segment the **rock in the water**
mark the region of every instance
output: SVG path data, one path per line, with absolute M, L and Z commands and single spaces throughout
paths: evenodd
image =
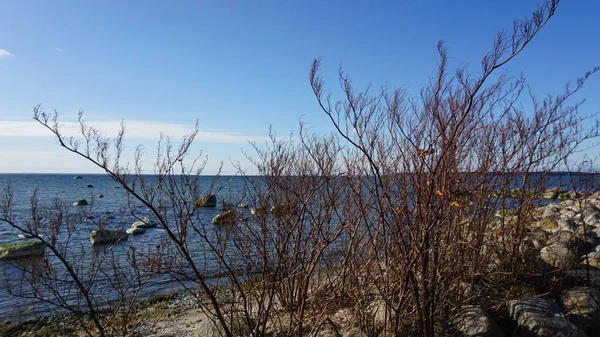
M 568 321 L 565 316 L 555 304 L 547 300 L 539 298 L 533 298 L 522 301 L 509 301 L 507 304 L 510 316 L 517 324 L 521 332 L 526 336 L 553 337 L 583 337 L 587 336 L 585 333 L 572 323 Z
M 103 194 L 97 194 L 96 197 L 99 198 L 103 198 L 104 197 Z
M 128 236 L 126 232 L 122 230 L 114 229 L 100 229 L 98 230 L 93 230 L 90 235 L 90 240 L 92 244 L 100 244 L 115 243 L 122 240 L 127 240 Z
M 288 217 L 294 215 L 296 215 L 298 212 L 296 208 L 289 204 L 279 204 L 272 207 L 271 208 L 271 212 L 275 218 Z
M 260 208 L 252 208 L 251 211 L 251 215 L 257 217 L 255 216 L 260 216 L 264 211 Z
M 229 225 L 233 224 L 236 220 L 237 219 L 237 215 L 234 210 L 230 209 L 213 217 L 212 222 L 213 224 L 222 225 Z
M 36 255 L 40 255 L 44 250 L 45 245 L 41 241 L 37 240 L 26 240 L 0 246 L 0 259 L 15 259 L 28 257 Z
M 452 324 L 461 337 L 500 337 L 504 336 L 498 325 L 478 306 L 466 306 L 461 308 L 459 313 L 452 319 Z
M 18 234 L 17 237 L 21 239 L 28 239 L 33 238 L 36 236 L 31 234 L 21 233 L 23 234 Z M 38 234 L 39 237 L 44 237 L 44 235 L 42 234 Z
M 126 230 L 126 233 L 130 235 L 136 235 L 143 234 L 145 231 L 145 229 L 141 227 L 131 227 Z
M 589 333 L 600 332 L 600 289 L 587 287 L 579 287 L 564 291 L 560 298 L 562 305 L 566 314 L 572 322 L 585 331 Z
M 202 197 L 195 200 L 194 203 L 196 207 L 216 207 L 217 199 L 216 195 L 209 195 Z
M 94 186 L 90 184 L 86 186 L 88 187 L 86 188 L 93 188 Z
M 89 204 L 86 199 L 80 199 L 76 201 L 72 204 L 75 206 L 84 206 L 89 205 Z
M 564 269 L 569 269 L 579 263 L 577 256 L 573 250 L 563 243 L 557 242 L 545 247 L 541 249 L 540 254 L 541 259 L 547 263 L 557 268 Z
M 144 217 L 142 220 L 134 222 L 131 226 L 131 228 L 145 228 L 143 229 L 149 228 L 153 228 L 158 227 L 158 222 L 155 221 L 151 219 Z

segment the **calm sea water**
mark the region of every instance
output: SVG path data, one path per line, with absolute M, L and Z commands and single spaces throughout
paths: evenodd
M 43 211 L 57 200 L 67 205 L 67 211 L 73 214 L 90 211 L 93 218 L 82 222 L 74 231 L 69 245 L 68 258 L 75 258 L 79 254 L 88 253 L 93 248 L 89 240 L 91 230 L 97 229 L 99 220 L 105 224 L 107 228 L 128 228 L 132 223 L 145 216 L 152 218 L 151 211 L 136 200 L 130 200 L 125 190 L 107 175 L 81 175 L 77 180 L 74 175 L 62 174 L 2 174 L 0 178 L 1 195 L 6 193 L 9 184 L 14 193 L 13 211 L 18 223 L 22 223 L 31 219 L 31 197 L 35 193 L 39 202 L 39 209 Z M 0 281 L 0 307 L 6 308 L 0 312 L 0 320 L 16 320 L 48 313 L 58 309 L 40 304 L 34 299 L 20 298 L 10 295 L 7 291 L 7 284 L 18 281 L 19 273 L 18 268 L 0 263 L 0 272 L 3 276 Z M 240 177 L 225 177 L 204 176 L 199 179 L 200 190 L 216 192 L 221 204 L 225 200 L 232 202 L 252 202 L 243 198 L 244 179 Z M 134 247 L 141 251 L 145 248 L 153 247 L 162 242 L 166 235 L 164 230 L 158 228 L 147 230 L 144 234 L 130 237 L 126 242 L 115 246 L 114 253 L 124 259 L 127 255 L 127 250 Z M 181 285 L 167 275 L 154 277 L 148 284 L 144 285 L 144 296 L 147 297 L 180 289 Z M 19 231 L 4 223 L 0 223 L 0 245 L 24 240 L 18 237 Z M 220 207 L 200 209 L 199 214 L 203 222 L 209 224 L 212 218 L 220 212 Z M 75 201 L 83 198 L 94 203 L 91 207 L 71 205 Z M 199 244 L 195 252 L 199 258 L 205 258 Z M 215 261 L 203 261 L 208 265 L 207 272 L 211 273 L 210 266 Z M 148 180 L 151 184 L 155 178 L 148 176 Z M 26 296 L 31 295 L 31 292 L 20 292 Z M 99 287 L 104 286 L 99 281 Z M 135 216 L 131 214 L 133 209 Z M 97 197 L 101 194 L 102 198 Z
M 68 210 L 74 214 L 91 209 L 92 220 L 82 222 L 75 230 L 69 244 L 68 257 L 74 258 L 93 249 L 89 240 L 90 231 L 98 228 L 97 221 L 105 222 L 107 227 L 126 229 L 139 218 L 152 216 L 151 211 L 135 200 L 129 200 L 126 191 L 106 175 L 81 175 L 81 179 L 75 179 L 73 175 L 61 174 L 2 174 L 0 178 L 0 188 L 4 193 L 9 185 L 14 192 L 14 214 L 17 221 L 25 222 L 31 219 L 31 196 L 36 192 L 41 209 L 51 206 L 54 200 L 59 200 L 66 204 Z M 40 304 L 36 299 L 15 297 L 8 293 L 7 286 L 12 282 L 18 281 L 20 273 L 13 265 L 0 264 L 0 272 L 3 276 L 0 282 L 0 307 L 4 308 L 0 313 L 0 320 L 15 320 L 53 313 L 55 309 L 51 306 Z M 244 193 L 245 180 L 240 177 L 221 177 L 205 176 L 200 178 L 199 185 L 202 190 L 216 192 L 221 203 L 225 200 L 235 204 L 242 202 L 252 205 L 251 195 Z M 166 237 L 163 229 L 151 229 L 142 235 L 130 237 L 126 243 L 115 245 L 114 253 L 125 259 L 128 249 L 134 247 L 139 250 L 150 249 L 160 243 Z M 585 190 L 596 190 L 600 184 L 599 176 L 579 175 L 553 174 L 546 179 L 547 188 L 559 187 L 565 189 L 571 189 L 573 183 L 582 186 L 582 182 L 586 182 Z M 144 288 L 144 298 L 181 289 L 181 285 L 168 275 L 161 275 L 153 278 Z M 4 223 L 0 223 L 0 244 L 15 242 L 22 239 L 18 238 L 19 231 Z M 210 267 L 217 262 L 202 252 L 202 245 L 198 244 L 192 251 L 200 263 L 205 265 L 208 274 L 217 268 Z M 201 221 L 208 224 L 214 216 L 220 212 L 220 207 L 199 209 Z M 73 202 L 82 198 L 93 201 L 93 207 L 71 206 Z M 108 285 L 98 282 L 99 290 Z M 26 297 L 32 293 L 22 292 Z M 55 265 L 58 261 L 49 261 Z M 154 178 L 148 177 L 150 183 Z

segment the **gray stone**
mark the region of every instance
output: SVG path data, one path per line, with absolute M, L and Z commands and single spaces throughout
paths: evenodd
M 572 231 L 576 228 L 576 224 L 574 220 L 569 218 L 564 217 L 560 217 L 557 222 L 558 225 L 561 231 L 562 230 Z
M 560 243 L 566 246 L 572 245 L 575 240 L 577 239 L 575 233 L 574 233 L 570 231 L 560 230 L 562 231 L 557 232 L 548 238 L 547 242 L 546 242 L 548 245 L 556 243 Z
M 584 219 L 583 222 L 588 225 L 593 226 L 594 226 L 600 222 L 600 213 L 598 212 L 588 214 Z
M 478 306 L 466 306 L 461 308 L 458 314 L 450 321 L 458 333 L 459 336 L 464 337 L 500 337 L 504 336 L 498 325 Z
M 589 333 L 594 332 L 600 332 L 600 289 L 587 287 L 580 287 L 567 290 L 560 296 L 561 303 L 565 313 L 572 322 Z
M 554 243 L 541 249 L 540 254 L 541 259 L 545 262 L 557 268 L 562 269 L 569 269 L 578 264 L 578 260 L 577 256 L 574 251 L 562 243 Z
M 583 337 L 587 336 L 585 333 L 572 323 L 571 323 L 554 303 L 544 299 L 538 298 L 533 298 L 522 301 L 509 301 L 507 304 L 509 313 L 511 317 L 517 324 L 522 335 L 527 336 L 550 337 Z

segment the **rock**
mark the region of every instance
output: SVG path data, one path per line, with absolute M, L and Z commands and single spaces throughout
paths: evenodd
M 573 250 L 568 247 L 563 243 L 557 242 L 545 247 L 541 249 L 540 254 L 541 259 L 547 263 L 557 268 L 562 269 L 570 269 L 578 264 L 578 260 L 577 256 Z
M 36 236 L 31 234 L 21 233 L 23 234 L 18 234 L 17 237 L 21 239 L 26 239 L 35 238 Z M 42 234 L 38 234 L 39 237 L 44 237 L 44 235 Z
M 385 327 L 386 319 L 386 311 L 387 307 L 385 302 L 380 296 L 374 300 L 368 305 L 368 314 L 372 315 L 373 323 L 376 328 L 380 328 Z M 389 316 L 388 319 L 392 319 Z
M 562 200 L 566 200 L 573 201 L 570 199 L 573 199 L 577 197 L 577 194 L 574 192 L 562 192 L 558 194 L 558 199 Z
M 126 233 L 130 235 L 137 235 L 142 234 L 146 231 L 145 228 L 141 227 L 131 227 L 126 230 Z
M 587 225 L 592 226 L 596 226 L 599 222 L 600 224 L 600 213 L 596 212 L 588 214 L 584 219 L 583 222 Z
M 584 217 L 594 213 L 600 213 L 600 209 L 589 202 L 585 202 L 587 203 L 582 207 L 581 212 Z
M 557 224 L 561 231 L 571 231 L 575 230 L 576 226 L 575 221 L 570 218 L 564 217 L 560 217 L 557 222 Z
M 552 235 L 547 241 L 546 244 L 548 245 L 556 243 L 560 243 L 567 247 L 578 255 L 588 252 L 594 247 L 595 243 L 595 239 L 590 236 L 580 235 L 572 231 L 562 230 Z
M 559 195 L 559 191 L 557 190 L 551 190 L 543 192 L 542 192 L 537 196 L 541 199 L 557 199 Z
M 355 322 L 356 318 L 355 317 L 352 309 L 348 308 L 342 308 L 330 317 L 330 319 L 334 324 L 335 325 L 343 329 L 345 329 L 351 327 L 351 324 Z
M 230 209 L 213 217 L 212 222 L 213 224 L 222 225 L 229 225 L 233 224 L 236 220 L 237 219 L 237 215 L 234 210 Z
M 546 219 L 536 221 L 530 226 L 534 228 L 539 228 L 547 232 L 553 233 L 558 231 L 561 229 L 560 228 L 556 220 L 550 218 L 546 218 Z
M 548 239 L 546 243 L 548 245 L 556 243 L 560 243 L 566 246 L 574 245 L 573 244 L 573 243 L 577 238 L 576 239 L 576 234 L 574 232 L 565 230 L 561 230 L 551 235 Z
M 352 328 L 343 334 L 343 337 L 367 337 L 367 335 L 358 328 Z
M 579 287 L 564 291 L 560 298 L 565 313 L 572 322 L 585 331 L 589 333 L 600 332 L 600 289 L 587 287 Z
M 561 212 L 561 216 L 569 219 L 573 219 L 580 214 L 579 212 L 569 207 L 562 209 Z
M 598 234 L 600 234 L 600 231 L 597 230 L 598 228 L 590 226 L 580 226 L 575 230 L 575 234 L 579 237 L 584 238 L 598 239 Z
M 511 317 L 517 324 L 519 329 L 525 336 L 552 337 L 583 337 L 587 336 L 585 333 L 572 323 L 568 321 L 565 316 L 555 304 L 547 300 L 539 298 L 533 298 L 523 301 L 509 301 L 507 304 L 509 313 Z M 522 336 L 517 333 L 516 335 Z
M 252 208 L 251 211 L 251 215 L 256 217 L 265 214 L 265 212 L 263 208 Z
M 340 337 L 339 333 L 338 333 L 334 330 L 326 329 L 328 330 L 323 330 L 318 332 L 317 336 L 320 337 Z
M 99 198 L 103 198 L 104 197 L 103 194 L 97 194 L 96 197 Z
M 553 207 L 547 206 L 549 207 L 544 207 L 542 211 L 541 210 L 540 218 L 543 219 L 549 218 L 553 218 L 557 217 L 560 212 L 560 208 L 559 208 L 554 205 L 552 205 Z
M 581 258 L 582 263 L 587 264 L 590 266 L 600 269 L 600 251 L 595 250 L 585 255 Z
M 0 246 L 0 260 L 16 259 L 20 258 L 24 258 L 28 257 L 42 254 L 44 250 L 45 246 L 41 241 L 37 240 L 27 240 L 25 241 L 20 241 Z
M 515 215 L 515 211 L 513 210 L 506 209 L 503 209 L 496 211 L 495 216 L 501 218 L 503 218 L 513 216 Z
M 118 242 L 122 240 L 127 240 L 128 236 L 126 232 L 122 230 L 116 229 L 101 229 L 97 230 L 93 230 L 90 235 L 90 240 L 92 244 L 101 244 L 114 243 Z
M 72 204 L 75 206 L 84 206 L 89 205 L 89 204 L 86 199 L 80 199 L 76 201 Z
M 134 222 L 131 226 L 131 228 L 142 228 L 144 229 L 149 228 L 153 228 L 158 227 L 159 223 L 151 219 L 144 217 L 142 220 Z
M 600 286 L 600 271 L 591 269 L 589 270 L 572 270 L 564 272 L 564 277 L 559 281 L 566 282 L 569 284 L 580 286 L 596 286 L 596 287 Z
M 93 188 L 94 186 L 90 184 L 86 186 L 88 187 L 86 188 Z
M 461 308 L 458 314 L 453 318 L 451 322 L 456 330 L 459 334 L 459 336 L 466 337 L 500 337 L 504 336 L 498 325 L 478 306 L 466 306 Z
M 216 207 L 217 199 L 216 195 L 211 194 L 197 199 L 194 202 L 194 203 L 196 207 Z

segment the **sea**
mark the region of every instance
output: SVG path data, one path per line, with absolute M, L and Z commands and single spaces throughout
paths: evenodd
M 108 228 L 126 229 L 134 222 L 145 217 L 152 218 L 152 212 L 137 200 L 130 198 L 123 187 L 106 174 L 0 174 L 0 219 L 9 212 L 17 224 L 24 224 L 33 218 L 32 208 L 37 209 L 38 214 L 52 215 L 57 205 L 62 205 L 65 212 L 75 216 L 85 214 L 74 228 L 63 228 L 59 238 L 67 241 L 65 255 L 84 270 L 88 259 L 78 257 L 93 255 L 94 249 L 104 249 L 93 247 L 90 242 L 90 232 L 98 227 L 99 222 Z M 40 302 L 35 294 L 48 296 L 50 289 L 33 288 L 26 282 L 18 263 L 0 263 L 0 308 L 0 322 L 16 321 L 65 312 L 51 304 Z M 214 216 L 221 212 L 221 205 L 228 203 L 232 204 L 245 203 L 253 206 L 252 194 L 247 193 L 248 177 L 232 176 L 201 176 L 197 183 L 200 189 L 217 195 L 219 202 L 218 207 L 199 209 L 199 215 L 203 223 L 209 224 Z M 165 242 L 166 232 L 159 228 L 154 228 L 141 235 L 129 237 L 127 241 L 113 246 L 109 256 L 116 256 L 117 260 L 130 262 L 130 252 L 135 249 L 139 252 L 155 249 Z M 546 189 L 557 187 L 571 191 L 575 183 L 582 191 L 595 192 L 600 188 L 600 178 L 598 174 L 581 174 L 551 173 L 545 177 Z M 149 298 L 157 295 L 177 291 L 191 285 L 176 281 L 170 274 L 158 274 L 145 283 L 139 299 Z M 193 254 L 208 276 L 217 271 L 217 262 L 202 250 L 202 243 L 191 248 Z M 20 231 L 0 221 L 0 245 L 25 240 L 19 237 Z M 110 295 L 110 284 L 99 275 L 94 290 L 103 294 L 107 302 L 115 298 Z M 73 291 L 73 286 L 67 282 L 60 295 L 75 306 L 79 300 Z M 65 274 L 57 259 L 44 262 L 54 265 L 58 271 L 56 278 L 60 279 Z M 91 206 L 74 206 L 73 202 L 85 198 Z M 156 181 L 154 176 L 146 176 L 147 181 L 151 184 Z M 9 190 L 11 207 L 7 208 Z M 101 269 L 100 274 L 108 272 Z

